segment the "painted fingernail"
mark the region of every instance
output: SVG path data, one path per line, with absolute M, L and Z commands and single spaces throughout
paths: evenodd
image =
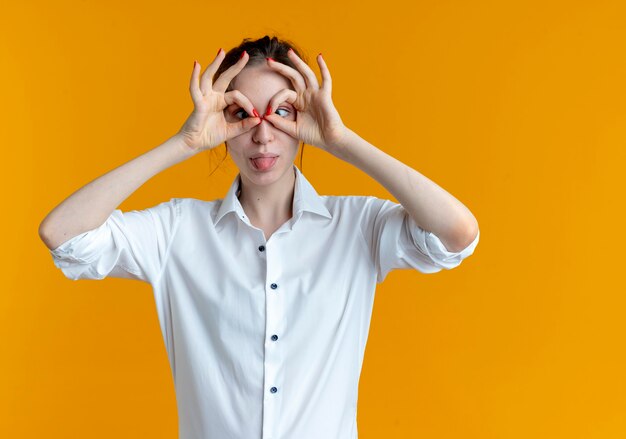
M 194 70 L 197 64 L 197 60 L 194 60 Z
M 271 115 L 271 107 L 272 106 L 268 105 L 265 115 L 266 116 Z
M 245 53 L 247 53 L 245 50 L 241 53 L 240 58 L 240 59 L 243 58 Z
M 260 116 L 257 110 L 255 109 L 257 108 L 253 108 L 253 113 L 255 116 L 255 117 L 259 118 Z
M 216 54 L 217 57 L 220 53 L 222 49 L 220 47 L 217 52 L 217 56 Z
M 275 62 L 275 60 L 274 59 L 270 57 L 266 57 L 266 60 L 271 60 Z

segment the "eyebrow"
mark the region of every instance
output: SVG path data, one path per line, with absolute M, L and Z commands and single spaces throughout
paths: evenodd
M 233 103 L 224 108 L 227 109 L 236 108 L 240 108 L 244 109 L 236 102 Z M 284 101 L 280 103 L 279 106 L 284 106 L 284 105 L 288 106 L 292 108 L 296 108 L 292 104 L 287 101 Z

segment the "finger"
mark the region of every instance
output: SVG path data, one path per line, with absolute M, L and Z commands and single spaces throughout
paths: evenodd
M 255 118 L 254 113 L 255 108 L 249 99 L 242 93 L 238 90 L 233 90 L 224 94 L 225 101 L 228 106 L 234 105 L 238 108 L 240 107 L 246 111 L 251 118 Z M 260 114 L 259 117 L 260 120 Z
M 214 59 L 202 75 L 200 81 L 200 89 L 203 94 L 210 90 L 212 79 L 211 79 L 221 64 L 225 56 L 224 51 L 220 48 L 217 54 Z
M 264 115 L 263 118 L 269 122 L 274 126 L 297 140 L 297 128 L 296 121 L 291 121 L 284 118 L 276 114 Z
M 248 131 L 262 122 L 261 118 L 250 117 L 237 122 L 227 123 L 227 136 L 226 140 L 229 140 L 242 134 Z
M 199 87 L 199 76 L 201 67 L 199 63 L 195 60 L 189 87 L 189 88 L 194 104 L 200 101 L 202 97 L 202 93 Z
M 244 68 L 246 64 L 249 59 L 249 56 L 245 50 L 240 58 L 240 59 L 221 74 L 220 75 L 213 85 L 213 90 L 219 92 L 224 93 L 232 79 Z
M 301 59 L 297 55 L 294 50 L 290 48 L 288 51 L 288 56 L 296 66 L 298 70 L 306 79 L 309 88 L 311 88 L 315 90 L 319 89 L 319 84 L 316 76 L 313 70 Z
M 322 84 L 321 88 L 328 91 L 330 93 L 332 90 L 332 79 L 328 68 L 323 58 L 321 53 L 317 56 L 317 60 L 319 67 L 320 65 L 320 70 L 322 78 Z
M 282 63 L 275 61 L 272 58 L 267 60 L 269 66 L 276 71 L 277 71 L 287 77 L 291 82 L 297 92 L 300 93 L 304 91 L 307 86 L 305 81 L 302 75 L 296 70 Z
M 287 102 L 293 105 L 296 102 L 298 95 L 294 90 L 288 89 L 283 89 L 278 92 L 271 98 L 265 113 L 265 115 L 269 115 L 273 113 L 276 108 L 282 103 Z

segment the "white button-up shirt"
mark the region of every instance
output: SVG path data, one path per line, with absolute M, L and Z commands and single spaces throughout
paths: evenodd
M 292 217 L 266 240 L 263 231 L 250 223 L 237 197 L 240 181 L 238 174 L 224 199 L 209 201 L 176 197 L 148 209 L 124 212 L 116 209 L 101 226 L 73 237 L 51 251 L 55 265 L 70 279 L 130 278 L 150 282 L 175 385 L 180 439 L 356 439 L 358 386 L 376 287 L 392 269 L 415 269 L 426 274 L 456 267 L 475 250 L 479 237 L 461 252 L 449 252 L 437 236 L 419 227 L 400 204 L 370 196 L 320 196 L 294 164 L 296 176 Z

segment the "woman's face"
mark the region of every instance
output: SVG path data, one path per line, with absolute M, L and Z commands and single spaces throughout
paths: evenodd
M 239 169 L 243 185 L 267 186 L 280 181 L 290 181 L 286 172 L 292 172 L 294 159 L 297 152 L 299 141 L 274 126 L 263 118 L 260 123 L 248 131 L 227 141 L 229 153 Z M 247 97 L 262 117 L 265 113 L 270 100 L 276 93 L 285 88 L 294 89 L 289 79 L 264 65 L 258 65 L 244 68 L 231 82 L 232 89 L 238 90 Z M 227 122 L 235 122 L 251 116 L 247 112 L 236 104 L 229 106 L 223 111 Z M 296 121 L 296 109 L 286 101 L 277 105 L 273 112 L 292 121 Z M 262 162 L 251 159 L 263 154 L 276 156 L 274 163 L 267 169 L 260 169 L 254 164 Z

